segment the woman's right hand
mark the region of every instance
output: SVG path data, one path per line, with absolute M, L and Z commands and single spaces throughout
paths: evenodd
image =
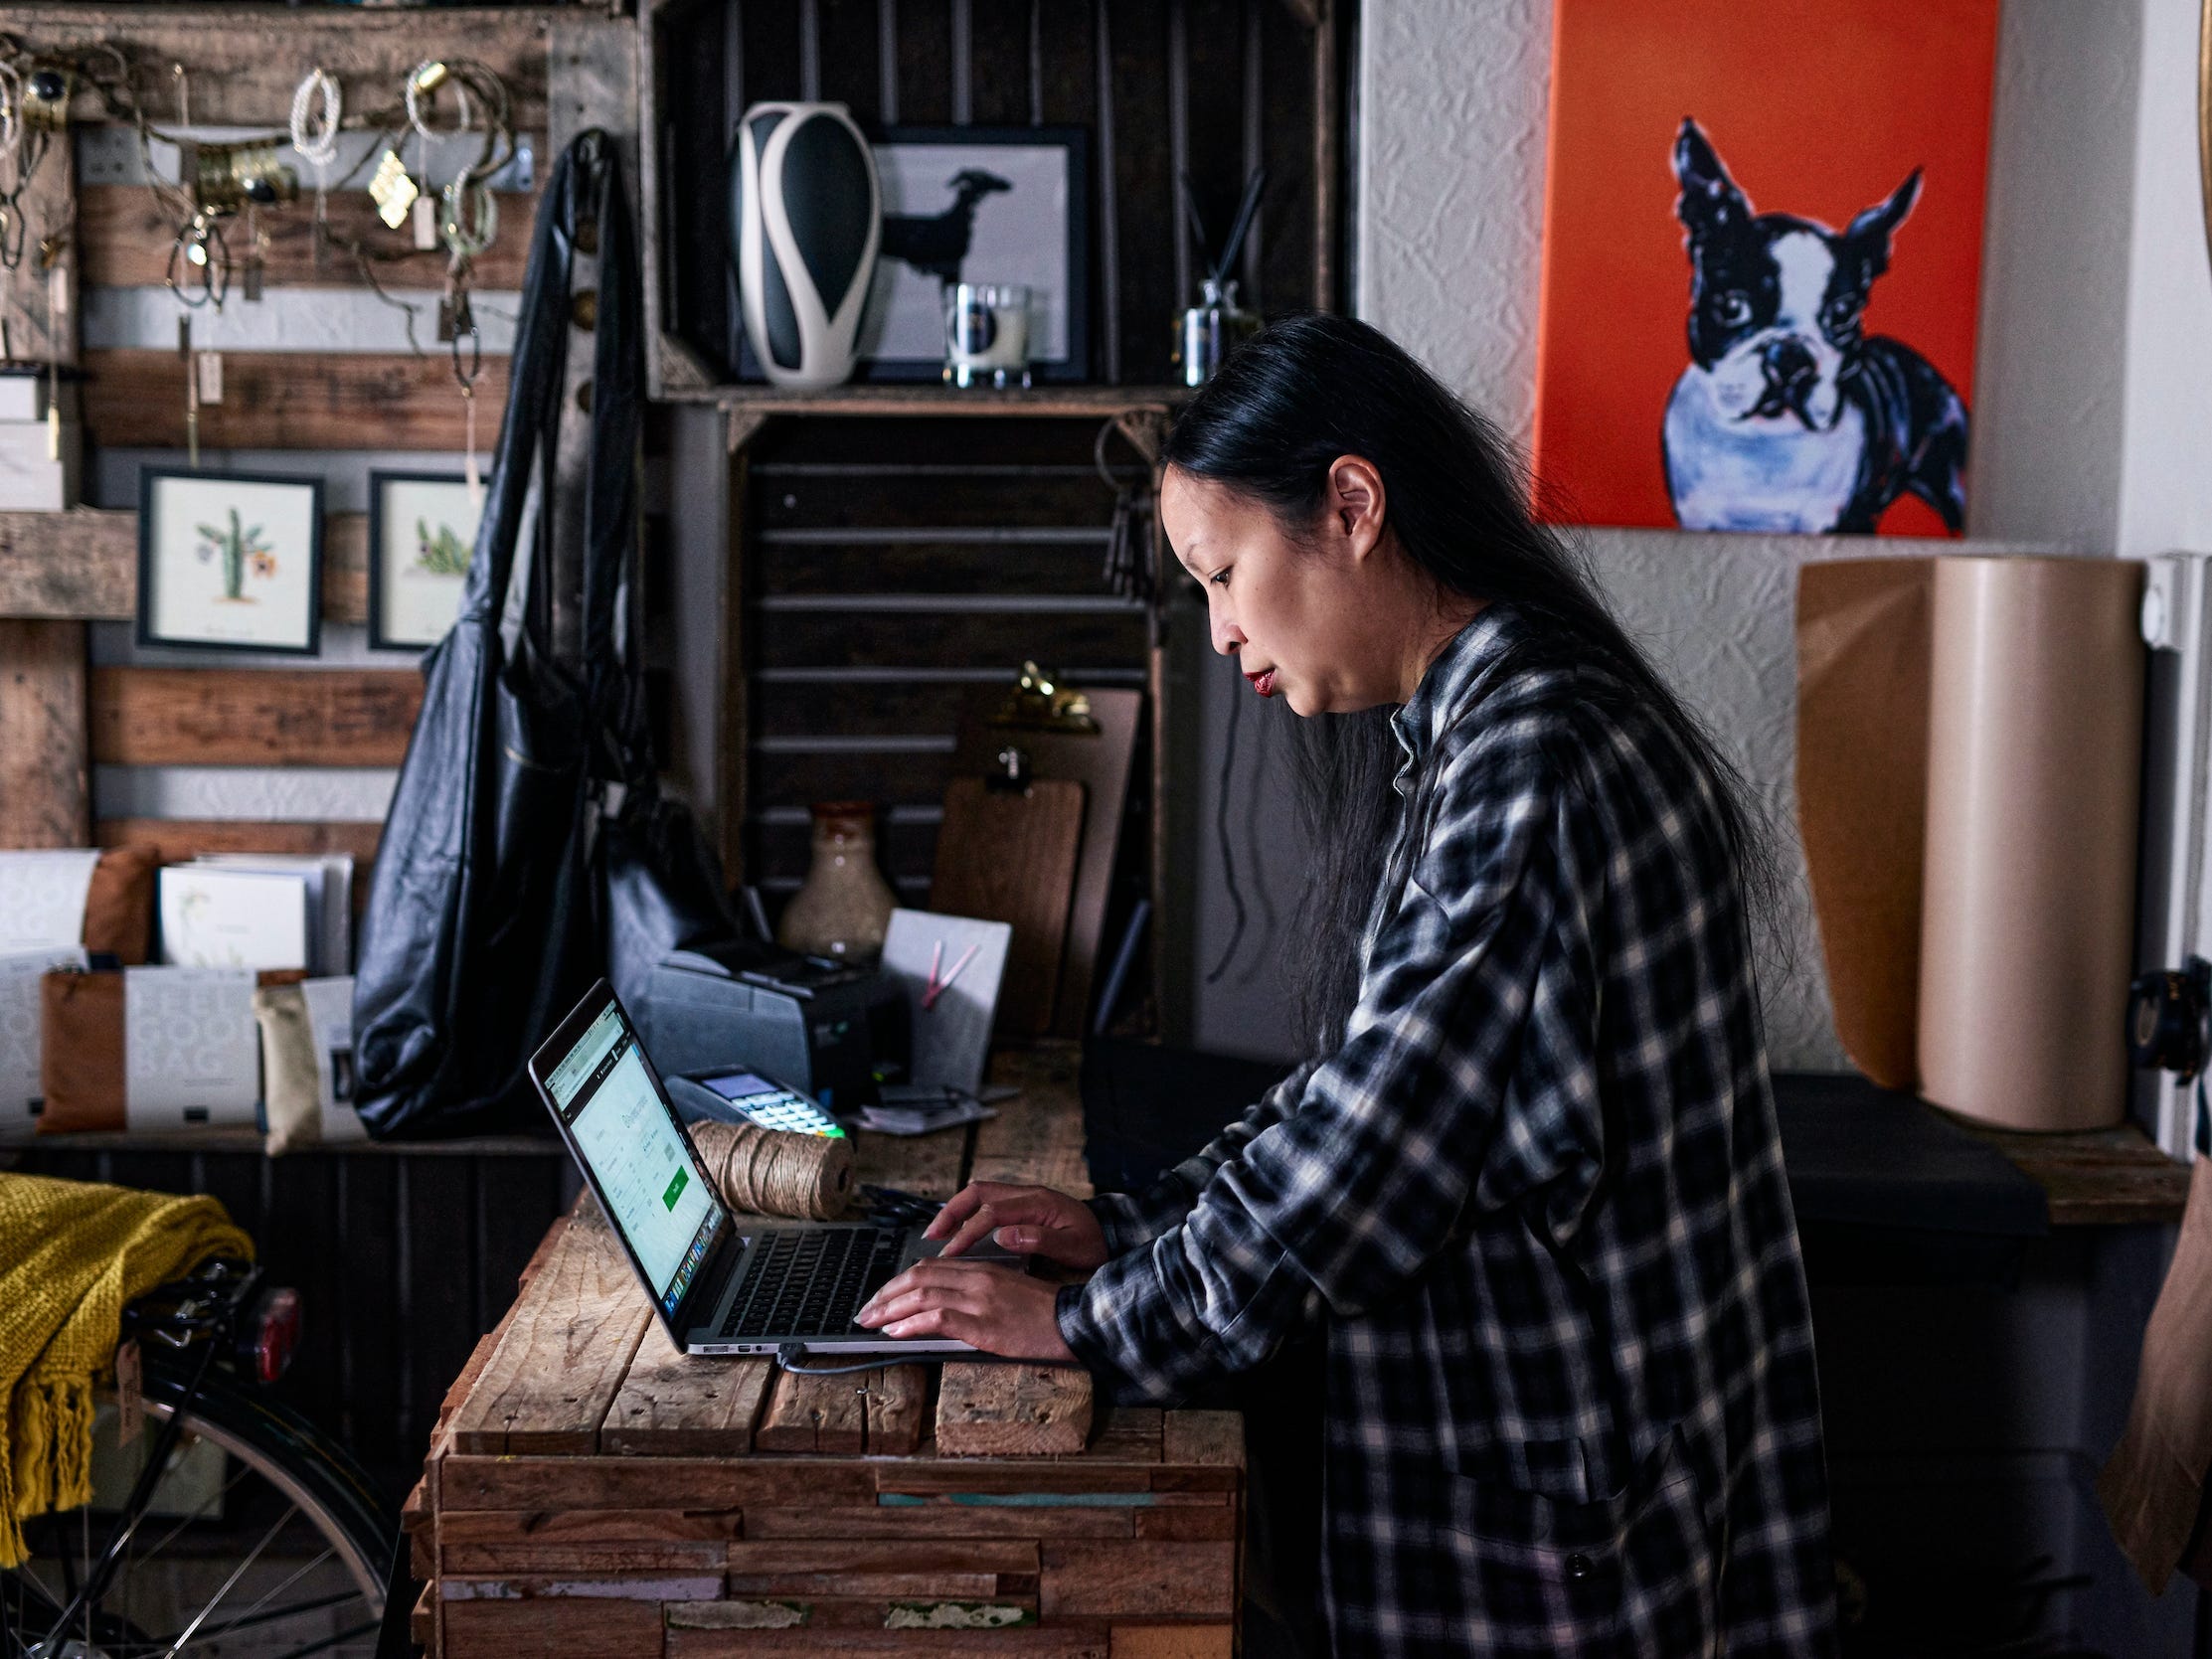
M 1108 1257 L 1104 1233 L 1094 1213 L 1079 1200 L 1048 1187 L 976 1182 L 958 1192 L 925 1228 L 925 1238 L 945 1240 L 940 1256 L 955 1257 L 987 1237 L 1006 1249 L 1035 1253 L 1067 1266 L 1087 1270 L 1102 1266 Z

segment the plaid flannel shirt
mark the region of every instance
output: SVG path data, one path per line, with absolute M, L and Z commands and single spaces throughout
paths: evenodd
M 1809 1310 L 1765 1061 L 1744 908 L 1708 781 L 1664 726 L 1600 668 L 1563 659 L 1529 620 L 1493 603 L 1448 645 L 1393 722 L 1401 745 L 1399 827 L 1365 936 L 1359 1001 L 1338 1051 L 1296 1072 L 1146 1194 L 1096 1199 L 1111 1259 L 1057 1303 L 1063 1337 L 1120 1398 L 1173 1402 L 1202 1380 L 1258 1365 L 1294 1333 L 1326 1329 L 1322 1600 L 1337 1655 L 1827 1654 L 1834 1644 L 1826 1492 Z

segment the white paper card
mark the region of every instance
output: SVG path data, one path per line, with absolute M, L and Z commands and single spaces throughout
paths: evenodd
M 252 1004 L 256 975 L 249 969 L 145 967 L 125 969 L 125 1124 L 131 1130 L 171 1130 L 184 1127 L 255 1125 L 259 1095 L 259 1038 Z
M 95 850 L 0 851 L 0 951 L 9 952 L 82 944 L 85 905 L 91 878 L 100 854 Z
M 43 1104 L 41 980 L 46 972 L 86 966 L 85 950 L 72 946 L 0 954 L 0 1143 L 29 1138 L 35 1131 L 38 1108 Z
M 351 1024 L 355 980 L 350 975 L 306 980 L 301 987 L 315 1048 L 321 1112 L 321 1142 L 365 1141 L 369 1137 L 353 1106 L 355 1087 Z
M 195 866 L 298 875 L 306 881 L 310 927 L 308 971 L 319 976 L 343 975 L 351 972 L 353 857 L 340 853 L 291 855 L 285 854 L 205 854 L 193 860 Z
M 157 879 L 162 962 L 175 966 L 306 970 L 310 965 L 308 923 L 310 898 L 308 878 L 303 874 L 233 870 L 195 864 L 162 868 Z
M 901 909 L 892 912 L 882 958 L 882 968 L 898 976 L 907 994 L 913 1038 L 912 1081 L 979 1092 L 987 1061 L 992 1020 L 1013 929 L 1007 923 Z M 942 987 L 932 996 L 933 968 L 936 982 Z

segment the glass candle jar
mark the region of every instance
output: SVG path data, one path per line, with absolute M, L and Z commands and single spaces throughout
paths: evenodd
M 896 898 L 875 863 L 874 803 L 845 801 L 813 805 L 810 871 L 784 910 L 776 931 L 777 943 L 806 953 L 862 963 L 873 963 L 880 955 Z
M 945 357 L 943 380 L 962 389 L 985 384 L 1000 389 L 1029 386 L 1028 352 L 1030 291 L 1026 285 L 954 283 L 944 287 Z

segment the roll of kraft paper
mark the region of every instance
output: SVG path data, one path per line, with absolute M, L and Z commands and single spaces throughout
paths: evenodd
M 831 1221 L 843 1216 L 853 1189 L 854 1153 L 848 1138 L 767 1130 L 755 1125 L 704 1121 L 688 1125 L 689 1136 L 715 1190 L 734 1211 L 806 1220 Z
M 2125 1113 L 2125 1022 L 2132 934 L 2144 655 L 2138 621 L 2142 566 L 2123 559 L 1941 558 L 1934 584 L 1926 850 L 1917 1056 L 1923 1095 L 1942 1106 L 2004 1128 L 2059 1131 L 2114 1126 Z

